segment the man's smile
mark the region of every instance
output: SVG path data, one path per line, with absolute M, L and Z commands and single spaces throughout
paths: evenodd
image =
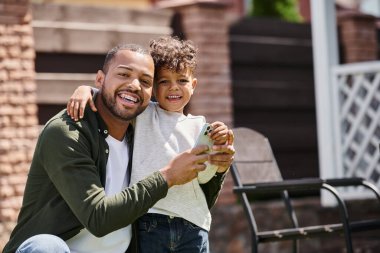
M 122 99 L 123 102 L 126 102 L 130 104 L 138 104 L 136 103 L 140 102 L 140 98 L 136 95 L 126 91 L 119 91 L 118 93 L 117 91 L 117 96 Z

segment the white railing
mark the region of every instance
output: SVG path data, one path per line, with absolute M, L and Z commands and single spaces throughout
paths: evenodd
M 335 137 L 334 144 L 336 152 L 336 175 L 339 177 L 363 177 L 380 186 L 380 157 L 379 153 L 380 133 L 380 61 L 370 62 L 340 65 L 332 68 L 333 92 L 333 102 L 334 110 L 333 114 L 334 134 Z M 370 196 L 360 189 L 349 188 L 341 191 L 343 195 L 348 198 L 362 198 Z

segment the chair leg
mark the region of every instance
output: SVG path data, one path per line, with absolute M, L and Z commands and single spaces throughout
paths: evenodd
M 298 253 L 298 240 L 294 239 L 296 240 L 293 240 L 292 246 L 293 248 L 293 253 Z
M 254 236 L 253 236 L 251 241 L 252 243 L 251 247 L 252 249 L 252 253 L 258 253 L 258 245 L 259 243 L 256 237 Z
M 294 228 L 298 228 L 299 227 L 297 218 L 291 203 L 291 201 L 289 197 L 288 191 L 282 191 L 281 194 L 288 213 L 290 219 Z M 298 240 L 294 239 L 292 242 L 292 252 L 294 253 L 298 253 Z
M 335 188 L 323 182 L 322 187 L 323 188 L 327 190 L 334 195 L 338 203 L 341 218 L 344 229 L 344 233 L 347 251 L 347 253 L 353 253 L 352 239 L 351 234 L 351 229 L 349 223 L 348 212 L 346 206 L 344 202 Z

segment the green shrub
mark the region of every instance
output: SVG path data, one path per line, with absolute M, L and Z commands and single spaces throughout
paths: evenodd
M 299 13 L 298 9 L 297 0 L 252 0 L 252 5 L 251 16 L 262 17 L 272 17 L 281 19 L 286 21 L 293 22 L 301 22 L 302 18 Z

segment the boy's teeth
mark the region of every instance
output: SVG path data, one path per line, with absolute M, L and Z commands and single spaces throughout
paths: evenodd
M 170 99 L 180 98 L 180 96 L 168 96 L 169 100 Z

